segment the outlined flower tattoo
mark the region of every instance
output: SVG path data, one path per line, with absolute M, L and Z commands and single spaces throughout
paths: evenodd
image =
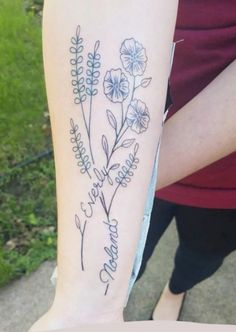
M 121 103 L 126 99 L 129 94 L 129 82 L 126 76 L 122 71 L 121 69 L 112 69 L 106 73 L 104 80 L 104 92 L 107 98 L 114 103 Z
M 120 51 L 120 56 L 124 69 L 132 76 L 139 76 L 143 75 L 146 69 L 147 62 L 148 58 L 147 59 L 146 51 L 142 44 L 137 41 L 133 38 L 132 38 L 124 40 L 121 46 Z
M 132 130 L 139 134 L 147 130 L 150 119 L 148 109 L 145 103 L 140 100 L 134 99 L 129 105 L 126 117 L 127 124 L 131 129 Z
M 142 101 L 134 97 L 139 89 L 148 87 L 152 81 L 152 77 L 141 77 L 143 76 L 147 66 L 148 58 L 146 54 L 146 50 L 141 43 L 133 38 L 129 38 L 124 40 L 121 44 L 120 49 L 120 58 L 122 65 L 126 72 L 122 68 L 111 69 L 106 72 L 103 84 L 105 96 L 113 103 L 120 103 L 120 113 L 116 107 L 115 113 L 111 108 L 106 110 L 108 122 L 114 131 L 115 136 L 113 142 L 110 142 L 106 135 L 102 135 L 102 147 L 106 156 L 106 167 L 108 170 L 114 154 L 119 150 L 124 148 L 128 149 L 135 143 L 137 143 L 135 138 L 131 137 L 125 137 L 129 130 L 139 134 L 145 132 L 148 128 L 150 117 L 146 104 Z

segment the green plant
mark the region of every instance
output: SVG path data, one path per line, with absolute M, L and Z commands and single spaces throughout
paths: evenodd
M 15 278 L 28 273 L 35 269 L 46 259 L 55 258 L 56 249 L 56 232 L 54 164 L 52 159 L 39 160 L 24 167 L 14 167 L 21 163 L 25 160 L 31 159 L 41 151 L 51 147 L 49 118 L 47 110 L 43 74 L 41 38 L 41 20 L 37 18 L 33 10 L 29 10 L 31 5 L 40 6 L 41 10 L 43 1 L 1 0 L 0 5 L 0 109 L 0 137 L 1 141 L 0 160 L 0 286 Z
M 56 217 L 55 213 L 56 209 L 55 194 L 54 169 L 53 160 L 44 160 L 21 169 L 11 178 L 2 183 L 1 187 L 0 202 L 1 206 L 0 213 L 0 276 L 0 286 L 8 281 L 25 273 L 29 273 L 36 268 L 46 259 L 50 259 L 55 258 L 56 240 Z
M 0 160 L 0 172 L 4 173 L 15 164 L 45 148 L 48 144 L 48 140 L 44 134 L 44 129 L 45 121 L 44 114 L 47 110 L 43 73 L 43 68 L 41 38 L 41 22 L 31 13 L 25 13 L 23 0 L 1 0 L 0 5 L 0 78 L 0 137 L 1 141 Z

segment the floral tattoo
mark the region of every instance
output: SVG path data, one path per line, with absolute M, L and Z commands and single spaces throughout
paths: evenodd
M 87 175 L 91 182 L 91 186 L 86 200 L 78 203 L 78 208 L 74 221 L 81 237 L 81 270 L 86 271 L 84 248 L 86 240 L 85 236 L 89 226 L 89 221 L 93 218 L 95 205 L 100 204 L 104 213 L 104 217 L 102 221 L 107 233 L 107 244 L 103 247 L 106 259 L 98 271 L 98 278 L 104 286 L 104 295 L 107 295 L 111 284 L 115 280 L 119 262 L 119 222 L 113 214 L 112 209 L 115 203 L 118 191 L 127 188 L 132 180 L 139 163 L 138 155 L 140 146 L 138 140 L 139 136 L 148 130 L 150 116 L 147 104 L 142 100 L 138 98 L 138 89 L 147 88 L 150 84 L 153 78 L 144 76 L 148 63 L 148 59 L 145 48 L 140 42 L 133 38 L 126 39 L 122 42 L 119 50 L 121 67 L 108 69 L 103 78 L 102 90 L 100 89 L 101 77 L 100 69 L 102 64 L 102 59 L 100 53 L 101 44 L 99 40 L 95 42 L 93 50 L 87 54 L 86 61 L 84 53 L 84 41 L 81 35 L 81 27 L 77 26 L 75 34 L 71 39 L 70 53 L 71 57 L 70 61 L 72 81 L 72 90 L 74 97 L 74 102 L 82 114 L 83 124 L 78 125 L 74 119 L 70 119 L 70 140 L 72 144 L 72 150 L 81 174 Z M 93 136 L 92 121 L 95 110 L 95 100 L 99 93 L 103 93 L 107 99 L 110 106 L 105 111 L 108 125 L 112 129 L 113 137 L 108 136 L 104 131 L 101 138 L 101 145 L 105 158 L 104 166 L 98 168 L 93 150 L 93 140 L 98 138 Z M 127 153 L 126 158 L 118 163 L 114 160 L 114 156 L 119 149 L 124 149 Z M 81 126 L 84 126 L 86 137 L 82 139 Z M 111 109 L 116 105 L 118 113 Z M 111 188 L 108 195 L 107 186 Z M 128 137 L 125 135 L 130 131 Z

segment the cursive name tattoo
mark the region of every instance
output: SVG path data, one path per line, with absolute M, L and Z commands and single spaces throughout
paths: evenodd
M 102 268 L 99 273 L 99 277 L 101 282 L 105 284 L 105 291 L 104 295 L 107 295 L 110 284 L 115 278 L 114 275 L 117 270 L 118 264 L 117 262 L 119 257 L 118 255 L 119 251 L 118 246 L 118 221 L 114 219 L 102 222 L 106 225 L 107 229 L 108 227 L 109 237 L 109 245 L 104 247 L 105 254 L 106 252 L 107 259 L 106 263 L 104 263 Z
M 103 193 L 101 189 L 103 188 L 104 184 L 107 181 L 112 186 L 114 182 L 112 178 L 110 173 L 115 170 L 119 168 L 120 164 L 114 164 L 108 169 L 104 166 L 103 169 L 99 170 L 96 168 L 93 169 L 94 176 L 93 179 L 95 179 L 89 192 L 88 191 L 88 196 L 89 200 L 85 203 L 86 202 L 81 202 L 80 205 L 81 209 L 84 214 L 86 218 L 91 218 L 93 215 L 93 208 L 97 202 L 97 200 L 103 196 Z

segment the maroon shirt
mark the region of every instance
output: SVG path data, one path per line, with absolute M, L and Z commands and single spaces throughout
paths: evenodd
M 177 44 L 170 81 L 170 88 L 173 104 L 170 110 L 170 115 L 172 115 L 180 109 L 203 89 L 233 61 L 236 59 L 236 0 L 180 0 L 174 41 L 185 39 L 182 43 Z M 210 208 L 236 208 L 236 152 L 224 158 L 172 185 L 158 191 L 156 195 L 160 198 L 179 204 Z

